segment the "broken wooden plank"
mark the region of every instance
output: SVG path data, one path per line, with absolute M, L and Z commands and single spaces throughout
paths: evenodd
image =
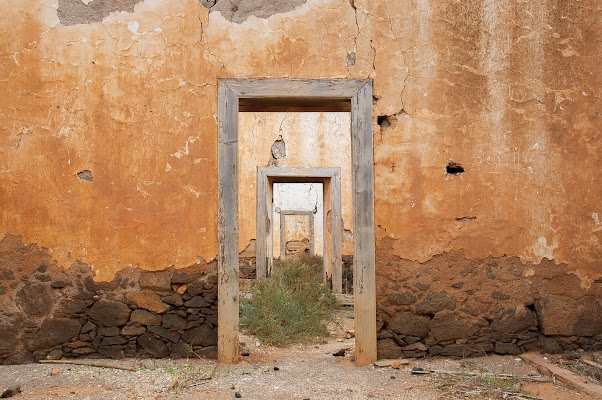
M 77 360 L 40 360 L 39 363 L 52 364 L 64 364 L 73 365 L 90 366 L 104 368 L 108 368 L 124 370 L 135 372 L 137 371 L 137 369 L 129 367 L 111 364 Z
M 374 366 L 379 367 L 391 367 L 393 363 L 394 362 L 398 362 L 402 365 L 409 365 L 410 361 L 406 359 L 382 359 L 384 360 L 379 360 L 373 363 Z
M 596 399 L 602 399 L 602 386 L 590 382 L 584 378 L 572 372 L 553 364 L 547 360 L 542 355 L 535 353 L 522 354 L 521 358 L 525 361 L 539 370 L 543 374 L 554 377 L 562 382 L 586 393 Z
M 597 363 L 593 361 L 582 359 L 580 361 L 588 365 L 599 369 L 602 370 L 602 365 Z

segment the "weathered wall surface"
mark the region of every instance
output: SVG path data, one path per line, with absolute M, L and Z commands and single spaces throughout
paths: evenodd
M 20 237 L 24 246 L 43 247 L 55 281 L 76 262 L 87 267 L 94 282 L 112 282 L 120 271 L 169 271 L 210 262 L 217 255 L 216 86 L 218 77 L 339 78 L 371 78 L 374 82 L 374 108 L 378 292 L 381 351 L 428 351 L 481 338 L 504 350 L 526 348 L 525 339 L 566 341 L 590 347 L 602 330 L 599 316 L 602 279 L 602 205 L 600 112 L 602 79 L 601 10 L 594 0 L 575 2 L 544 0 L 518 3 L 507 1 L 428 1 L 298 0 L 271 2 L 172 0 L 109 1 L 53 0 L 21 2 L 2 1 L 0 56 L 0 233 Z M 19 325 L 19 313 L 2 312 L 2 326 L 15 327 L 24 344 L 52 319 L 46 313 L 29 326 Z M 465 320 L 478 323 L 461 338 L 441 337 L 436 327 Z M 34 274 L 2 285 L 1 301 L 12 301 L 24 284 L 36 285 Z M 17 274 L 19 246 L 8 247 L 0 269 Z M 399 331 L 405 315 L 424 322 L 419 333 Z M 465 173 L 455 176 L 444 171 L 450 160 L 463 165 Z M 549 320 L 552 314 L 571 316 L 562 329 Z M 524 319 L 498 329 L 496 323 L 508 321 L 514 311 Z M 502 267 L 490 279 L 486 272 L 493 262 Z M 84 310 L 64 318 L 83 323 Z M 428 299 L 436 303 L 425 316 L 422 302 Z M 108 289 L 97 295 L 117 298 L 121 295 Z M 429 348 L 402 349 L 413 341 Z M 513 289 L 497 287 L 511 281 Z

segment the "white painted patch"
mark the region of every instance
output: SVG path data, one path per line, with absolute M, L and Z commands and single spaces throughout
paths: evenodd
M 552 244 L 548 245 L 547 240 L 544 236 L 540 236 L 536 244 L 534 245 L 533 250 L 536 256 L 540 260 L 546 258 L 550 260 L 554 260 L 553 254 L 554 250 L 558 247 L 558 243 L 556 239 L 553 240 Z
M 197 191 L 194 187 L 190 186 L 188 186 L 188 190 L 198 199 L 201 193 Z
M 599 218 L 599 215 L 595 212 L 593 212 L 591 216 L 591 217 L 594 221 L 596 225 L 596 227 L 591 231 L 594 232 L 602 231 L 602 223 Z
M 172 169 L 171 165 L 168 163 L 166 163 L 165 171 L 168 172 L 170 172 Z
M 138 34 L 139 24 L 137 21 L 129 21 L 127 24 L 130 31 L 135 34 Z

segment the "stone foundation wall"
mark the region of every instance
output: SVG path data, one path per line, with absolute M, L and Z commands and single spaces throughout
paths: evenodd
M 523 263 L 516 257 L 507 257 L 470 260 L 465 258 L 463 252 L 450 252 L 439 255 L 424 263 L 400 259 L 392 255 L 389 244 L 385 240 L 377 250 L 377 321 L 379 358 L 435 356 L 474 356 L 488 353 L 513 354 L 539 349 L 549 352 L 571 351 L 580 348 L 587 350 L 602 349 L 602 281 L 593 281 L 589 288 L 583 288 L 578 277 L 567 272 L 567 266 L 546 260 L 539 264 Z
M 0 243 L 0 324 L 0 363 L 24 363 L 46 358 L 56 359 L 62 357 L 75 358 L 172 357 L 176 358 L 196 356 L 215 357 L 217 340 L 217 278 L 214 264 L 198 264 L 186 269 L 146 272 L 136 268 L 127 268 L 116 274 L 112 282 L 97 283 L 92 279 L 93 273 L 87 265 L 76 261 L 66 272 L 53 263 L 49 254 L 33 245 L 24 246 L 19 238 L 7 235 Z
M 239 279 L 256 279 L 256 257 L 239 257 Z

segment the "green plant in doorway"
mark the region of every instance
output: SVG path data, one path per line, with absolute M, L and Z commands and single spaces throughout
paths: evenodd
M 327 324 L 333 320 L 338 303 L 336 298 L 323 283 L 323 266 L 321 257 L 301 256 L 303 257 L 287 259 L 275 262 L 273 276 L 261 281 L 255 281 L 250 288 L 250 296 L 240 302 L 241 319 L 241 328 L 247 332 L 257 336 L 260 341 L 266 344 L 283 346 L 295 343 L 304 343 L 311 342 L 328 334 Z

